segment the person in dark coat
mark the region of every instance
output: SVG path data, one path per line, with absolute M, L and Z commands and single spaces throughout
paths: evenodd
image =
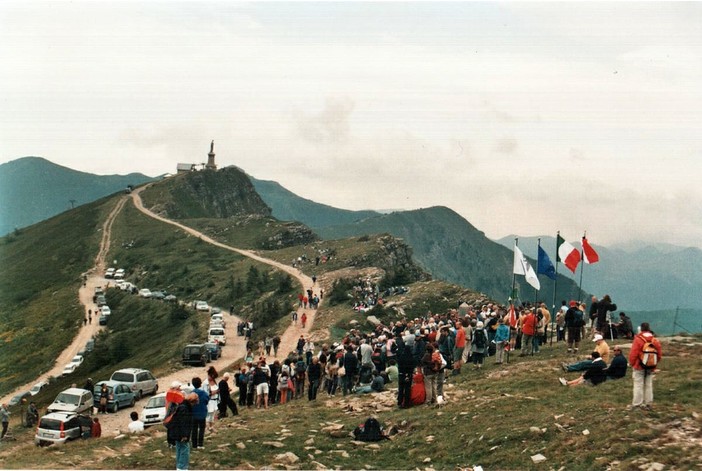
M 181 404 L 179 404 L 173 417 L 169 425 L 167 436 L 169 441 L 174 441 L 176 448 L 176 469 L 181 470 L 186 470 L 189 468 L 190 454 L 190 439 L 193 427 L 193 406 L 198 404 L 199 398 L 198 393 L 190 393 Z
M 342 379 L 342 391 L 344 396 L 351 392 L 354 385 L 355 377 L 358 372 L 358 363 L 359 363 L 357 355 L 353 352 L 353 348 L 351 345 L 347 345 L 345 354 L 343 358 L 343 363 L 342 365 L 345 371 L 345 374 Z
M 417 363 L 413 354 L 415 339 L 414 333 L 408 331 L 404 337 L 398 336 L 397 341 L 398 348 L 396 357 L 398 369 L 398 392 L 397 403 L 400 408 L 409 408 L 411 405 L 411 398 L 412 376 Z
M 609 295 L 605 295 L 602 300 L 593 303 L 591 307 L 591 311 L 594 310 L 596 311 L 596 324 L 595 326 L 596 330 L 603 334 L 607 332 L 609 327 L 607 321 L 607 312 L 617 311 L 617 305 L 613 303 Z
M 229 373 L 227 372 L 223 374 L 222 378 L 218 384 L 220 399 L 219 406 L 219 419 L 223 418 L 227 416 L 227 408 L 229 408 L 234 416 L 238 415 L 238 409 L 235 402 L 231 397 L 231 393 L 228 381 L 229 381 L 230 377 Z

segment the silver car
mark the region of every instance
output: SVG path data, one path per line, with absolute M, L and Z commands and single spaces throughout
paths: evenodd
M 155 394 L 158 390 L 158 384 L 157 380 L 150 371 L 136 368 L 126 368 L 115 371 L 109 380 L 127 384 L 138 399 L 147 394 Z
M 39 445 L 62 444 L 69 440 L 77 439 L 82 437 L 87 438 L 91 437 L 92 418 L 86 415 L 62 412 L 52 412 L 40 418 L 36 431 L 35 438 L 35 444 Z

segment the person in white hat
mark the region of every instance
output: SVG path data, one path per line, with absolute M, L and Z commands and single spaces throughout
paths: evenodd
M 593 340 L 596 344 L 594 351 L 598 352 L 602 360 L 606 365 L 609 361 L 610 350 L 608 345 L 601 334 L 595 334 Z M 566 372 L 584 371 L 590 368 L 592 364 L 592 359 L 589 357 L 578 362 L 570 364 L 564 363 L 562 365 L 562 369 Z

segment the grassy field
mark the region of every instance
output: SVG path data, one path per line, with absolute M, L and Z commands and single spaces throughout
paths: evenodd
M 626 410 L 631 398 L 631 377 L 594 387 L 566 388 L 558 385 L 559 363 L 567 358 L 563 344 L 544 348 L 539 356 L 512 360 L 509 365 L 496 366 L 489 359 L 483 371 L 467 370 L 444 386 L 447 403 L 442 406 L 418 406 L 405 411 L 394 408 L 394 393 L 329 398 L 323 392 L 314 403 L 302 399 L 267 410 L 245 409 L 239 416 L 219 422 L 215 433 L 205 437 L 206 451 L 192 452 L 191 469 L 250 469 L 266 467 L 282 468 L 277 455 L 289 452 L 300 458 L 293 468 L 386 469 L 465 469 L 477 464 L 486 469 L 646 469 L 655 462 L 665 465 L 665 469 L 692 469 L 702 465 L 701 426 L 699 393 L 702 377 L 698 344 L 689 339 L 666 342 L 664 362 L 655 380 L 656 401 L 654 411 Z M 5 468 L 167 469 L 174 465 L 173 451 L 167 449 L 163 427 L 156 427 L 137 437 L 117 438 L 113 436 L 71 443 L 61 448 L 35 449 L 33 445 L 19 445 L 13 453 L 0 453 L 0 464 Z M 386 429 L 394 429 L 392 439 L 374 444 L 353 442 L 348 434 L 371 414 L 377 416 Z M 530 456 L 541 454 L 547 458 L 544 463 L 534 464 Z

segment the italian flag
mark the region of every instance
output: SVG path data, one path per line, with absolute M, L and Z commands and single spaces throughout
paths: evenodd
M 557 261 L 562 262 L 570 271 L 574 273 L 581 259 L 580 252 L 558 234 L 557 237 Z

